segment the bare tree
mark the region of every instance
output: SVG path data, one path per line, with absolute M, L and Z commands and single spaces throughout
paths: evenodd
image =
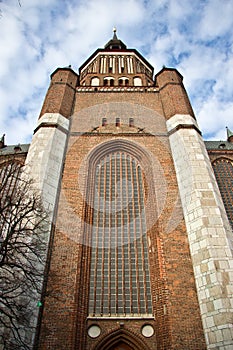
M 46 251 L 47 215 L 43 207 L 40 196 L 33 188 L 32 183 L 22 171 L 19 163 L 14 161 L 9 163 L 0 169 L 0 345 L 0 349 L 31 349 L 32 337 L 33 331 L 35 327 L 35 323 L 32 316 L 37 313 L 37 304 L 40 300 L 38 296 L 40 294 L 43 276 L 43 268 L 45 259 Z

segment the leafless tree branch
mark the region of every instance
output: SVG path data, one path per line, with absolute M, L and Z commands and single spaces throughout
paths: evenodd
M 47 218 L 48 216 L 43 207 L 40 196 L 33 188 L 33 185 L 26 175 L 22 173 L 22 167 L 13 160 L 0 169 L 0 344 L 2 344 L 4 350 L 14 349 L 19 350 L 31 348 L 31 339 L 28 335 L 35 325 L 31 323 L 31 315 L 35 310 L 37 306 L 38 294 L 41 290 L 43 275 L 43 269 L 46 253 L 46 239 L 48 227 Z

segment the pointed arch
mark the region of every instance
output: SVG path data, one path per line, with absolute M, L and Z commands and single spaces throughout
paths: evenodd
M 121 139 L 103 143 L 95 149 L 89 159 L 89 176 L 88 183 L 90 192 L 89 203 L 92 209 L 92 217 L 90 235 L 90 243 L 92 247 L 90 272 L 89 313 L 91 317 L 101 317 L 105 315 L 115 316 L 120 315 L 152 315 L 152 306 L 147 235 L 146 205 L 148 201 L 148 189 L 150 180 L 146 178 L 145 169 L 145 163 L 149 162 L 149 157 L 143 149 L 136 144 Z
M 233 204 L 233 196 L 232 192 L 233 184 L 233 160 L 224 156 L 220 156 L 212 162 L 212 166 L 214 171 L 217 182 L 223 201 L 227 215 L 229 221 L 232 228 L 233 228 L 233 212 L 232 208 Z
M 124 344 L 126 345 L 134 350 L 149 350 L 148 346 L 137 336 L 136 336 L 131 332 L 127 330 L 123 329 L 117 329 L 119 330 L 113 332 L 109 334 L 98 343 L 94 350 L 111 350 L 115 347 L 120 344 Z M 153 350 L 156 350 L 156 348 L 153 348 Z

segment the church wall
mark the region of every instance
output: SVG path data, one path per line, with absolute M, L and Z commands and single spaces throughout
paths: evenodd
M 182 82 L 183 78 L 177 70 L 165 67 L 153 78 L 153 68 L 134 50 L 127 50 L 125 45 L 118 40 L 114 30 L 114 37 L 107 45 L 107 49 L 99 49 L 80 69 L 80 77 L 69 67 L 56 69 L 51 76 L 51 81 L 26 160 L 26 168 L 34 180 L 35 187 L 41 191 L 45 207 L 50 211 L 50 222 L 48 226 L 48 257 L 34 348 L 42 350 L 56 349 L 63 350 L 108 350 L 120 340 L 135 350 L 185 350 L 202 350 L 207 349 L 230 350 L 232 346 L 232 301 L 233 285 L 232 235 L 208 155 L 195 119 L 191 104 Z M 138 195 L 144 196 L 143 202 L 137 201 L 142 208 L 145 202 L 147 231 L 146 236 L 148 252 L 153 313 L 147 307 L 147 313 L 136 314 L 132 305 L 128 308 L 133 313 L 123 315 L 118 312 L 105 314 L 89 310 L 89 293 L 92 258 L 92 232 L 95 212 L 94 197 L 97 168 L 97 156 L 122 152 L 131 157 L 142 171 L 143 178 L 134 182 Z M 213 162 L 225 153 L 211 151 L 210 157 Z M 141 312 L 140 299 L 143 294 L 140 290 L 137 302 L 137 312 Z M 143 331 L 145 325 L 154 330 L 153 335 Z M 126 62 L 119 56 L 115 65 L 115 54 L 127 57 Z M 129 225 L 131 218 L 128 210 L 127 219 L 121 219 Z M 37 319 L 36 310 L 31 323 L 36 324 Z M 101 272 L 101 283 L 104 279 L 111 280 Z M 129 277 L 130 289 L 136 288 Z M 121 162 L 120 168 L 121 185 L 123 174 Z M 17 155 L 23 163 L 25 155 Z M 105 263 L 103 254 L 98 262 Z M 106 172 L 104 181 L 111 176 Z M 147 290 L 143 296 L 148 301 Z M 99 176 L 99 185 L 104 185 Z M 135 257 L 135 265 L 140 266 Z M 229 160 L 233 156 L 228 152 Z M 0 162 L 4 160 L 1 153 Z M 128 57 L 130 51 L 133 57 Z
M 139 337 L 149 349 L 159 349 L 205 349 L 201 323 L 187 236 L 183 216 L 165 122 L 158 93 L 83 93 L 77 94 L 74 113 L 71 119 L 71 127 L 64 169 L 54 241 L 47 292 L 45 300 L 40 349 L 71 349 L 75 346 L 79 349 L 93 349 L 107 335 L 120 329 L 120 320 L 110 318 L 98 321 L 90 318 L 86 323 L 88 299 L 88 268 L 90 261 L 90 248 L 88 244 L 87 237 L 83 237 L 84 223 L 88 224 L 91 218 L 85 218 L 85 202 L 88 155 L 97 146 L 113 139 L 127 139 L 145 150 L 150 155 L 153 177 L 146 180 L 154 183 L 155 189 L 154 203 L 148 203 L 148 216 L 150 216 L 150 227 L 148 231 L 149 253 L 153 304 L 155 319 L 123 320 L 125 330 Z M 87 335 L 87 329 L 92 324 L 100 324 L 102 334 L 94 340 Z M 142 337 L 141 328 L 144 323 L 152 324 L 156 333 L 150 338 Z M 134 128 L 128 126 L 129 117 L 134 118 Z M 103 117 L 107 118 L 107 125 L 103 128 L 100 123 Z M 120 127 L 115 125 L 116 116 L 122 118 Z

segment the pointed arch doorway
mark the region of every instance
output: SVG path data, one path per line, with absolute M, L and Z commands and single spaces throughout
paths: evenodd
M 120 329 L 110 334 L 107 337 L 103 338 L 100 342 L 96 347 L 95 350 L 148 350 L 148 348 L 141 339 L 133 334 L 129 331 L 124 329 Z M 157 349 L 156 345 L 153 349 Z
M 109 350 L 134 350 L 133 347 L 129 346 L 129 345 L 122 341 L 118 342 L 117 344 L 110 347 Z

